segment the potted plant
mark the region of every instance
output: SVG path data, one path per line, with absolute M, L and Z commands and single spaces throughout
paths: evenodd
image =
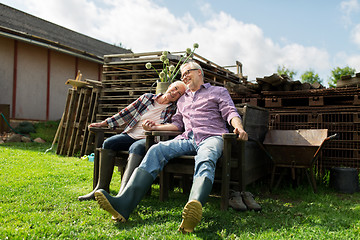
M 186 53 L 183 55 L 179 61 L 176 66 L 170 64 L 168 57 L 169 52 L 167 51 L 163 51 L 161 57 L 160 55 L 160 59 L 163 64 L 162 70 L 160 73 L 154 68 L 150 62 L 146 63 L 145 66 L 148 70 L 149 69 L 153 68 L 159 76 L 159 80 L 156 81 L 157 85 L 156 89 L 156 93 L 164 93 L 167 89 L 170 84 L 174 81 L 180 70 L 180 66 L 182 62 L 186 62 L 193 54 L 196 48 L 200 46 L 196 43 L 194 43 L 193 47 L 193 51 L 189 48 L 186 49 Z

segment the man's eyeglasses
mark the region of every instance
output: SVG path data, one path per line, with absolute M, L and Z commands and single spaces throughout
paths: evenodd
M 198 70 L 200 69 L 190 69 L 186 71 L 185 71 L 183 75 L 182 75 L 180 79 L 183 80 L 189 75 L 190 71 Z

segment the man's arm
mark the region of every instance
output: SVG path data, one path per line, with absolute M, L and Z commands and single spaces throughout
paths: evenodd
M 232 131 L 236 134 L 238 134 L 238 140 L 243 140 L 247 141 L 248 140 L 248 136 L 243 127 L 241 119 L 239 117 L 235 117 L 230 120 L 231 124 L 234 128 L 234 131 Z

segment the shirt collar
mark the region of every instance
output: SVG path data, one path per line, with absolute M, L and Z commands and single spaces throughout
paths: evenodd
M 201 85 L 199 90 L 202 88 L 208 88 L 212 85 L 209 83 L 205 83 Z M 190 94 L 191 90 L 189 89 L 188 88 L 185 92 L 187 95 Z
M 161 93 L 159 93 L 155 95 L 154 98 L 155 99 L 156 99 L 162 95 L 164 94 Z

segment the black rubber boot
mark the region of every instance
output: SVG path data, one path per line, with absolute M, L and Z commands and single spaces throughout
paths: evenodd
M 138 167 L 141 162 L 143 158 L 141 155 L 130 153 L 128 158 L 126 167 L 123 175 L 121 179 L 121 184 L 120 189 L 118 195 L 122 194 L 121 193 L 124 189 L 131 176 L 135 169 L 136 168 Z
M 200 177 L 194 179 L 190 194 L 189 199 L 183 210 L 182 216 L 183 220 L 178 230 L 179 231 L 185 234 L 194 231 L 194 229 L 198 224 L 201 220 L 202 216 L 202 206 L 204 206 L 212 188 L 212 183 L 210 179 L 206 177 Z
M 95 192 L 95 197 L 97 201 L 101 208 L 107 211 L 111 214 L 113 219 L 120 222 L 125 222 L 129 217 L 131 213 L 144 196 L 150 187 L 154 180 L 151 174 L 140 168 L 136 168 L 130 178 L 124 189 L 120 195 L 115 197 L 110 196 L 105 190 L 101 189 Z
M 114 169 L 115 160 L 114 159 L 115 155 L 115 151 L 108 149 L 101 149 L 100 152 L 99 173 L 98 183 L 97 184 L 93 191 L 87 194 L 88 195 L 79 196 L 78 199 L 80 201 L 91 200 L 95 200 L 95 196 L 94 193 L 99 189 L 103 189 L 109 192 L 109 187 L 112 177 Z

